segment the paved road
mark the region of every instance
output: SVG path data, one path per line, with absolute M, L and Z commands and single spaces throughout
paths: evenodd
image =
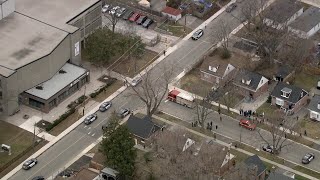
M 265 143 L 258 134 L 257 130 L 253 131 L 248 130 L 240 127 L 238 124 L 239 121 L 223 115 L 223 119 L 224 120 L 220 121 L 218 113 L 214 112 L 208 115 L 208 122 L 213 122 L 213 130 L 225 136 L 229 137 L 234 140 L 240 141 L 240 133 L 241 135 L 241 140 L 245 143 L 255 147 L 256 148 L 261 149 L 261 146 L 265 144 Z M 279 156 L 288 160 L 302 165 L 301 160 L 304 154 L 308 152 L 313 152 L 316 157 L 320 157 L 320 151 L 310 148 L 304 145 L 299 144 L 292 141 L 287 141 L 283 144 L 291 144 L 288 146 L 283 148 Z M 169 101 L 161 105 L 160 109 L 166 112 L 182 119 L 187 122 L 191 122 L 196 120 L 196 116 L 195 111 L 175 103 Z M 320 171 L 320 162 L 317 158 L 308 165 L 303 165 L 313 170 Z M 261 133 L 264 138 L 268 140 L 268 142 L 272 142 L 272 138 L 270 133 L 261 129 Z M 218 130 L 214 130 L 216 125 L 218 125 Z
M 96 141 L 102 134 L 101 129 L 101 125 L 106 123 L 112 109 L 104 113 L 98 113 L 98 119 L 93 124 L 88 126 L 80 125 L 63 138 L 52 147 L 38 157 L 39 164 L 27 171 L 21 170 L 9 179 L 16 180 L 24 180 L 31 179 L 35 176 L 42 175 L 47 178 L 55 174 L 60 170 L 63 169 L 66 164 L 71 161 L 88 146 Z M 172 53 L 151 70 L 154 77 L 155 78 L 161 77 L 165 73 L 162 68 L 157 68 L 163 66 L 174 66 L 174 77 L 182 72 L 184 68 L 189 67 L 196 61 L 211 47 L 212 43 L 218 43 L 215 34 L 216 33 L 215 28 L 221 20 L 227 23 L 230 27 L 232 29 L 236 28 L 240 23 L 240 22 L 227 13 L 224 12 L 210 23 L 206 27 L 204 35 L 199 41 L 186 40 L 181 44 L 180 44 L 177 50 Z M 132 90 L 127 89 L 112 101 L 115 111 L 121 107 L 128 107 L 132 109 L 137 109 L 142 108 L 143 104 L 136 97 L 128 96 Z

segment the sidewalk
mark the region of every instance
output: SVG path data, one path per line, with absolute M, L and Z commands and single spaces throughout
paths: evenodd
M 217 139 L 216 140 L 212 137 L 206 135 L 199 132 L 180 125 L 162 118 L 155 115 L 154 116 L 154 117 L 166 123 L 171 125 L 183 127 L 183 128 L 192 133 L 208 139 L 214 140 L 216 142 L 224 146 L 229 147 L 230 147 L 230 144 L 224 142 Z M 260 159 L 266 162 L 274 165 L 281 168 L 294 173 L 301 176 L 305 177 L 312 180 L 317 180 L 317 178 L 315 178 L 306 174 L 305 174 L 283 165 L 259 156 Z M 255 155 L 252 153 L 239 148 L 234 148 L 236 147 L 231 146 L 231 148 L 238 151 L 248 155 L 250 156 Z

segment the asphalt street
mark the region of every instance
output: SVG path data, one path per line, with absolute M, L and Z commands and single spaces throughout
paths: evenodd
M 222 121 L 220 121 L 218 112 L 213 112 L 208 115 L 207 122 L 213 122 L 213 131 L 223 135 L 239 142 L 241 136 L 241 141 L 254 147 L 261 150 L 262 145 L 266 144 L 261 138 L 259 134 L 257 129 L 253 131 L 248 130 L 239 126 L 239 120 L 234 119 L 230 117 L 223 115 Z M 286 141 L 283 145 L 289 145 L 281 149 L 279 156 L 293 162 L 317 171 L 320 171 L 320 161 L 316 158 L 320 156 L 320 151 L 316 150 L 304 145 L 296 143 L 292 141 Z M 169 101 L 167 101 L 159 108 L 163 111 L 167 113 L 175 116 L 187 122 L 192 122 L 196 121 L 196 111 L 191 109 Z M 302 165 L 301 162 L 303 156 L 309 152 L 315 153 L 316 159 L 307 165 Z M 272 142 L 272 137 L 271 133 L 261 129 L 260 131 L 262 136 L 269 142 Z M 216 124 L 219 129 L 215 129 Z
M 80 125 L 64 137 L 49 149 L 38 157 L 38 164 L 31 169 L 26 171 L 22 169 L 9 179 L 16 180 L 24 180 L 31 179 L 35 176 L 41 175 L 47 178 L 66 168 L 65 165 L 74 159 L 74 158 L 91 144 L 97 141 L 102 135 L 101 126 L 106 123 L 108 118 L 113 110 L 117 110 L 122 107 L 126 107 L 132 109 L 136 109 L 143 108 L 143 104 L 137 97 L 129 96 L 133 89 L 127 88 L 124 92 L 112 100 L 113 105 L 111 109 L 103 113 L 98 112 L 98 119 L 88 127 L 83 124 Z M 209 24 L 208 24 L 204 30 L 204 36 L 197 41 L 190 40 L 185 40 L 179 47 L 151 70 L 152 78 L 161 78 L 166 72 L 161 67 L 173 67 L 173 78 L 179 74 L 186 68 L 191 66 L 202 57 L 202 56 L 212 45 L 217 43 L 217 32 L 216 28 L 222 20 L 232 29 L 236 28 L 241 23 L 237 19 L 232 17 L 231 14 L 223 12 Z M 236 14 L 239 8 L 232 12 Z

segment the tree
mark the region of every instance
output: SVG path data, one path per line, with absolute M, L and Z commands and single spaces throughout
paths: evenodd
M 209 93 L 205 93 L 207 94 L 206 97 L 205 97 L 201 99 L 197 99 L 196 101 L 196 105 L 195 109 L 196 119 L 203 130 L 205 126 L 205 122 L 207 119 L 209 114 L 213 112 L 212 109 L 212 98 L 208 97 L 210 96 L 210 91 Z
M 146 106 L 147 116 L 151 117 L 157 110 L 159 107 L 163 99 L 166 97 L 169 83 L 170 83 L 170 79 L 172 76 L 173 71 L 172 68 L 173 66 L 166 68 L 166 66 L 160 67 L 160 69 L 162 69 L 163 74 L 157 74 L 160 72 L 153 70 L 153 69 L 145 73 L 145 74 L 140 85 L 136 86 L 131 86 L 133 93 L 129 95 L 131 96 L 135 96 L 139 98 Z M 127 84 L 129 84 L 128 81 Z
M 231 29 L 225 21 L 221 20 L 219 22 L 217 33 L 216 31 L 217 37 L 220 41 L 221 39 L 221 45 L 223 49 L 221 56 L 222 58 L 226 59 L 230 57 L 230 53 L 228 49 L 229 43 L 229 34 L 231 33 Z
M 284 113 L 280 111 L 277 111 L 273 113 L 266 116 L 267 120 L 268 128 L 268 132 L 265 131 L 261 129 L 258 129 L 258 133 L 260 137 L 263 142 L 270 146 L 273 146 L 273 150 L 274 154 L 276 154 L 280 153 L 283 148 L 292 144 L 293 142 L 294 141 L 290 142 L 288 140 L 288 135 L 292 133 L 295 127 L 295 125 L 294 121 L 293 121 L 288 118 L 286 118 Z M 270 135 L 271 133 L 271 137 L 270 139 Z
M 104 14 L 104 15 L 109 21 L 111 25 L 111 29 L 114 34 L 115 30 L 116 25 L 118 22 L 120 18 L 116 15 L 116 12 L 111 12 L 113 13 Z
M 230 112 L 230 108 L 235 102 L 236 101 L 235 96 L 235 91 L 232 89 L 231 89 L 225 93 L 222 97 L 222 101 L 223 103 L 227 108 L 228 112 Z
M 121 175 L 128 176 L 132 176 L 134 171 L 134 167 L 136 155 L 136 151 L 134 147 L 135 143 L 133 138 L 129 131 L 125 125 L 119 125 L 119 119 L 115 115 L 115 113 L 113 113 L 109 120 L 110 122 L 104 132 L 103 140 L 100 145 L 100 149 L 106 157 L 105 164 L 113 168 L 118 171 Z

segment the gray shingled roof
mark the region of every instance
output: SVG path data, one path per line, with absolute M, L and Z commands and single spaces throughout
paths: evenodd
M 266 167 L 259 157 L 256 155 L 254 155 L 249 157 L 243 162 L 247 165 L 250 166 L 254 165 L 257 166 L 258 170 L 257 169 L 257 174 L 258 176 L 266 170 Z
M 217 61 L 213 61 L 210 59 L 205 59 L 200 68 L 201 71 L 211 74 L 218 77 L 222 78 L 227 69 L 227 68 L 229 64 L 230 63 L 223 61 L 225 62 Z M 218 67 L 217 71 L 215 72 L 209 70 L 209 66 L 214 67 Z
M 271 94 L 271 96 L 272 96 L 288 101 L 292 103 L 297 103 L 301 98 L 301 94 L 302 92 L 304 97 L 306 95 L 309 93 L 304 90 L 303 89 L 296 86 L 287 84 L 282 82 L 278 82 L 278 83 L 273 90 Z M 282 95 L 282 91 L 281 90 L 285 88 L 287 88 L 292 90 L 292 91 L 289 97 L 287 98 L 280 96 Z
M 270 173 L 267 179 L 268 180 L 293 180 L 293 179 L 289 177 L 279 173 L 275 172 L 271 173 Z
M 309 110 L 314 111 L 320 113 L 320 109 L 318 109 L 318 103 L 320 103 L 320 97 L 319 95 L 315 95 L 311 100 L 308 107 Z
M 245 70 L 241 70 L 237 75 L 234 81 L 234 83 L 235 85 L 248 88 L 253 91 L 256 91 L 261 80 L 263 76 L 259 74 Z M 251 80 L 250 84 L 248 85 L 244 83 L 242 83 L 242 80 L 248 81 L 246 80 Z
M 289 26 L 295 29 L 300 30 L 304 32 L 308 32 L 314 27 L 320 23 L 320 9 L 312 6 L 308 9 L 299 17 L 293 22 Z
M 272 20 L 278 23 L 284 23 L 303 7 L 301 3 L 295 0 L 277 0 L 269 6 L 264 12 L 264 17 Z
M 142 119 L 135 116 L 131 115 L 128 120 L 126 125 L 131 133 L 144 139 L 148 139 L 152 134 L 154 132 L 160 129 L 161 127 L 155 123 L 151 121 L 151 119 L 146 116 L 143 118 Z

